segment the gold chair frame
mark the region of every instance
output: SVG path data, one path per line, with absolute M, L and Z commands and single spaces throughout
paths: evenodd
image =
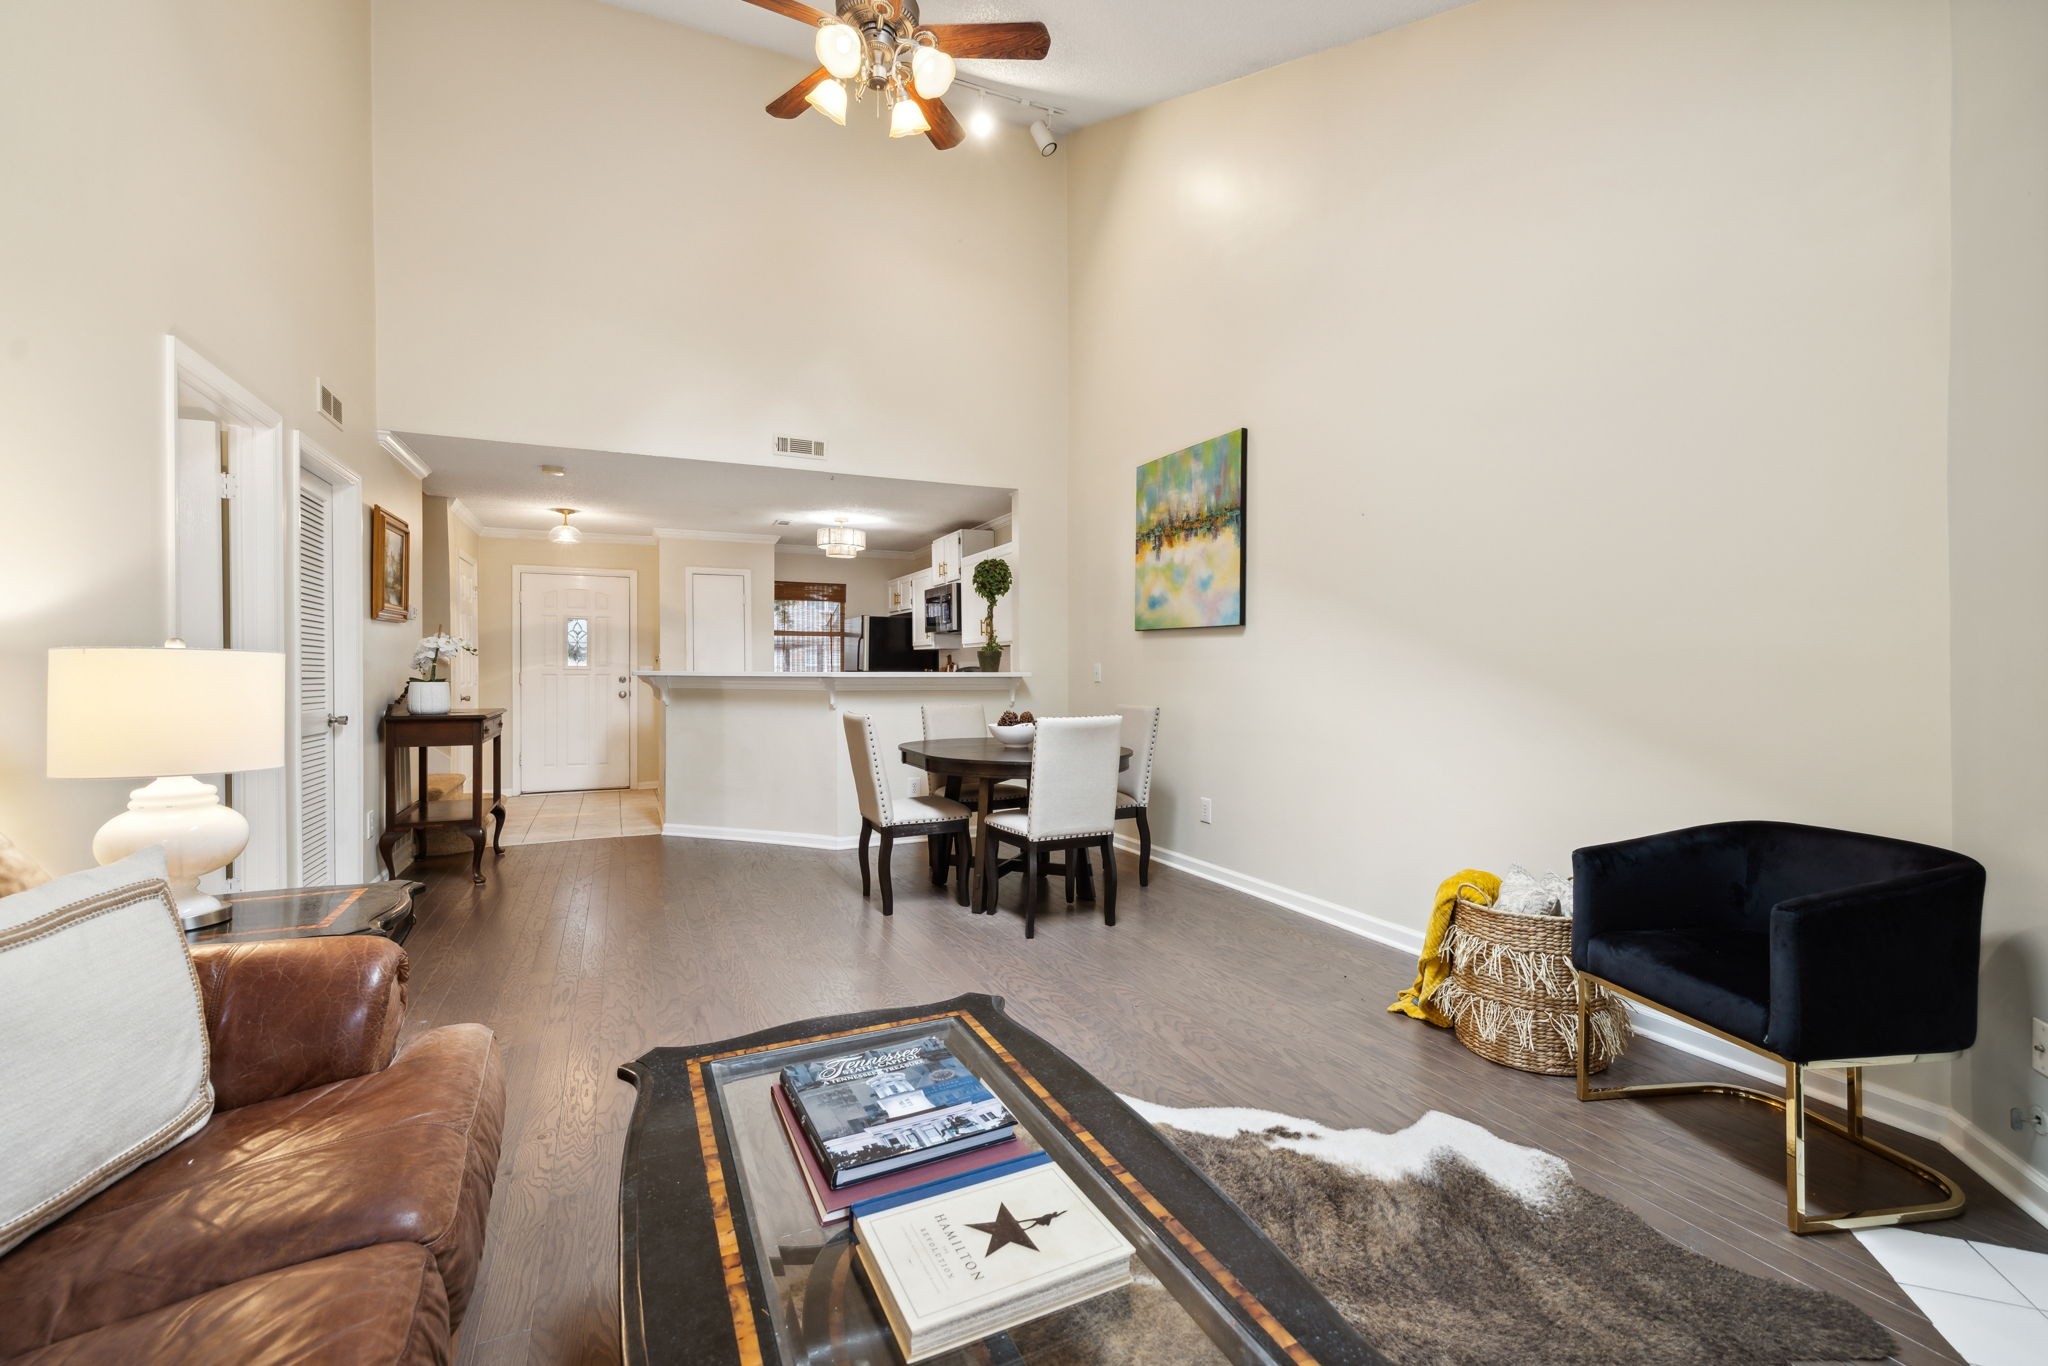
M 1864 1127 L 1864 1096 L 1862 1071 L 1864 1067 L 1953 1058 L 1955 1053 L 1903 1055 L 1796 1063 L 1580 969 L 1577 974 L 1577 1097 L 1582 1101 L 1695 1094 L 1728 1095 L 1761 1103 L 1784 1112 L 1788 1229 L 1798 1235 L 1856 1230 L 1951 1218 L 1963 1213 L 1966 1198 L 1960 1187 L 1943 1173 L 1866 1135 Z M 1782 1065 L 1786 1078 L 1784 1094 L 1730 1082 L 1673 1082 L 1594 1088 L 1588 1071 L 1590 1006 L 1596 985 Z M 1806 1213 L 1807 1166 L 1806 1135 L 1808 1123 L 1820 1125 L 1943 1192 L 1943 1198 L 1929 1203 L 1824 1214 Z M 1806 1071 L 1843 1070 L 1846 1074 L 1845 1122 L 1806 1110 Z

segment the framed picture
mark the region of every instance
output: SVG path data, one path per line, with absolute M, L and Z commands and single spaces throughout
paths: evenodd
M 410 576 L 410 536 L 408 523 L 377 505 L 371 512 L 371 540 L 369 562 L 371 570 L 370 600 L 372 619 L 382 621 L 407 621 L 410 616 L 409 580 Z
M 1245 621 L 1246 489 L 1247 429 L 1242 428 L 1139 466 L 1136 472 L 1134 627 L 1139 631 L 1242 626 Z

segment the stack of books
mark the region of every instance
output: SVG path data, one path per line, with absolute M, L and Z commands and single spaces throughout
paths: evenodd
M 914 1363 L 1130 1283 L 1133 1248 L 1043 1151 L 1018 1152 L 1015 1117 L 935 1036 L 785 1068 L 773 1100 L 821 1223 L 851 1219 L 856 1252 L 905 1359 Z

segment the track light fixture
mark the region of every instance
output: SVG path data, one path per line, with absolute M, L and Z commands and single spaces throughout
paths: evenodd
M 1041 118 L 1031 124 L 1030 133 L 1042 156 L 1052 156 L 1058 149 L 1058 141 L 1047 119 Z

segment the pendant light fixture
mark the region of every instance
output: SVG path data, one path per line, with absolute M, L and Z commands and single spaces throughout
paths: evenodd
M 817 532 L 817 544 L 827 557 L 849 559 L 854 558 L 866 548 L 865 531 L 847 526 L 847 518 L 837 518 L 833 526 L 819 528 Z
M 550 510 L 562 515 L 562 524 L 549 530 L 547 539 L 552 543 L 565 545 L 582 543 L 583 533 L 569 523 L 569 518 L 576 510 L 571 508 L 557 507 Z

